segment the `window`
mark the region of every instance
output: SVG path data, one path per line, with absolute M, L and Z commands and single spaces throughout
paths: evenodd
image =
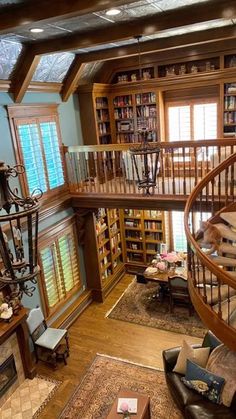
M 184 212 L 182 211 L 172 211 L 171 215 L 172 217 L 172 225 L 173 243 L 173 247 L 175 251 L 182 252 L 186 252 L 187 250 L 187 243 L 184 226 Z M 207 212 L 202 213 L 198 212 L 197 211 L 194 215 L 194 223 L 195 229 L 194 227 L 195 233 L 200 227 L 200 221 L 204 221 L 208 220 L 211 216 L 211 213 Z
M 167 111 L 168 124 L 168 137 L 169 141 L 179 141 L 202 140 L 217 139 L 217 102 L 215 101 L 205 103 L 201 103 L 201 101 L 193 101 L 184 102 L 177 104 L 167 104 L 168 113 Z M 185 148 L 185 152 L 186 154 L 184 160 L 181 154 L 183 149 L 176 149 L 174 154 L 178 154 L 172 158 L 176 162 L 191 161 L 191 154 L 189 154 L 189 149 Z M 214 147 L 208 147 L 208 160 L 214 153 Z M 202 161 L 202 153 L 198 153 L 198 161 Z
M 9 107 L 8 111 L 11 119 L 11 125 L 13 129 L 16 149 L 17 163 L 25 165 L 24 186 L 24 193 L 31 194 L 39 189 L 47 196 L 53 193 L 58 188 L 64 186 L 65 182 L 64 177 L 63 162 L 62 158 L 59 125 L 56 106 L 51 105 L 46 107 L 40 106 L 33 107 L 30 110 L 28 106 L 20 107 Z M 25 117 L 29 112 L 29 117 Z
M 66 224 L 65 221 L 56 227 L 56 232 L 50 240 L 50 232 L 54 231 L 55 227 L 46 232 L 40 240 L 39 252 L 41 271 L 43 286 L 43 292 L 46 311 L 48 315 L 55 311 L 59 304 L 64 301 L 70 296 L 72 292 L 80 288 L 80 282 L 79 265 L 75 227 L 74 223 L 69 223 L 69 220 Z

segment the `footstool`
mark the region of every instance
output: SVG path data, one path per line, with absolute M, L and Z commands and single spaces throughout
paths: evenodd
M 124 418 L 122 413 L 117 413 L 118 398 L 135 398 L 138 400 L 137 405 L 137 414 L 131 414 L 132 419 L 149 419 L 151 418 L 150 411 L 150 400 L 149 396 L 146 396 L 136 392 L 127 390 L 121 390 L 118 394 L 115 400 L 107 417 L 107 419 L 120 419 Z

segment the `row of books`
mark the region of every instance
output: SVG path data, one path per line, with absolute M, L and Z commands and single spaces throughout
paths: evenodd
M 109 114 L 108 110 L 104 109 L 100 109 L 98 110 L 97 111 L 97 118 L 98 122 L 101 121 L 101 122 L 108 121 L 109 119 Z
M 155 103 L 156 101 L 156 94 L 153 92 L 149 92 L 151 93 L 146 93 L 136 94 L 135 97 L 136 103 L 137 105 L 144 104 Z
M 236 94 L 236 83 L 228 83 L 230 84 L 225 84 L 225 94 Z
M 124 212 L 125 215 L 130 216 L 140 217 L 141 215 L 141 214 L 140 210 L 132 209 L 125 209 Z
M 117 133 L 116 135 L 117 143 L 134 143 L 135 141 L 135 134 L 133 133 Z
M 226 110 L 228 110 L 236 108 L 236 97 L 234 96 L 226 96 L 225 98 L 224 105 Z
M 154 218 L 161 217 L 162 215 L 161 211 L 155 210 L 145 210 L 144 215 L 144 217 L 149 217 Z
M 98 131 L 100 135 L 109 133 L 110 131 L 110 124 L 109 124 L 102 122 L 103 123 L 98 123 Z
M 161 232 L 145 232 L 145 237 L 146 241 L 150 240 L 161 241 L 163 240 L 163 233 Z
M 119 218 L 119 210 L 117 209 L 111 209 L 109 210 L 110 222 L 111 222 L 117 218 L 118 216 Z
M 125 222 L 125 226 L 128 227 L 133 227 L 137 228 L 139 225 L 139 220 L 135 219 L 126 219 Z
M 124 96 L 119 96 L 115 97 L 113 101 L 113 105 L 116 107 L 123 106 L 132 106 L 132 95 L 122 95 Z
M 124 108 L 116 109 L 114 111 L 114 119 L 122 119 L 133 118 L 134 114 L 133 113 L 133 108 L 126 107 L 128 108 Z
M 225 112 L 224 115 L 224 124 L 227 124 L 236 123 L 236 112 Z
M 127 245 L 127 251 L 128 249 L 135 250 L 143 250 L 142 243 L 130 242 L 128 242 Z
M 97 97 L 96 100 L 96 108 L 104 108 L 108 107 L 108 101 L 107 97 Z
M 137 121 L 137 129 L 140 130 L 146 129 L 147 130 L 156 130 L 157 126 L 157 123 L 156 118 L 150 117 L 152 118 L 146 118 L 144 121 L 143 117 L 139 117 Z
M 148 105 L 144 106 L 137 107 L 137 116 L 140 117 L 156 117 L 157 111 L 155 106 L 146 106 Z
M 144 221 L 144 227 L 148 229 L 162 229 L 162 222 L 160 221 Z
M 141 236 L 139 231 L 133 231 L 129 230 L 128 233 L 128 237 L 127 235 L 126 239 L 137 239 L 142 240 L 142 234 Z

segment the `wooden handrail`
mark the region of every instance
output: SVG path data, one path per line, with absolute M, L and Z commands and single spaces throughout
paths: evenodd
M 196 148 L 201 147 L 222 146 L 220 147 L 227 146 L 235 146 L 235 140 L 222 138 L 217 140 L 213 139 L 208 140 L 188 141 L 176 141 L 166 142 L 150 143 L 155 145 L 157 144 L 159 148 L 164 149 L 171 149 L 192 147 Z M 69 153 L 76 152 L 84 152 L 119 151 L 125 151 L 129 150 L 132 146 L 137 146 L 141 143 L 122 143 L 118 144 L 91 145 L 64 146 L 64 151 Z
M 195 253 L 199 258 L 203 264 L 205 266 L 218 278 L 224 283 L 235 289 L 236 289 L 236 282 L 234 278 L 229 274 L 225 271 L 218 267 L 201 249 L 199 245 L 192 235 L 189 226 L 189 215 L 192 207 L 200 193 L 215 177 L 221 173 L 228 167 L 235 163 L 236 163 L 236 153 L 227 158 L 215 168 L 210 171 L 195 187 L 192 192 L 189 196 L 186 203 L 184 214 L 184 222 L 185 230 L 188 242 L 191 243 L 192 247 L 195 249 Z

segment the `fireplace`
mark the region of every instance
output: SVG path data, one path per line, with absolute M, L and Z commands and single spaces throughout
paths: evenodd
M 0 366 L 0 398 L 16 380 L 17 378 L 17 374 L 16 367 L 13 354 L 12 356 L 11 354 Z

